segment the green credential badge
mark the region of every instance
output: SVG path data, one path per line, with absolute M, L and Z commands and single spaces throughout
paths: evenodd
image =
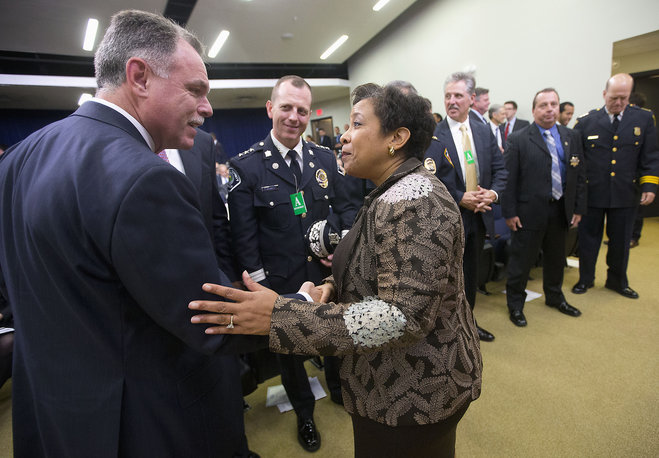
M 307 208 L 301 191 L 290 195 L 291 202 L 293 207 L 294 215 L 299 215 L 307 212 Z

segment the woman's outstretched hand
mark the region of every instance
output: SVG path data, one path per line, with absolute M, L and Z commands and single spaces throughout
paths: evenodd
M 209 327 L 204 331 L 208 334 L 235 334 L 268 335 L 270 330 L 270 322 L 275 300 L 279 297 L 277 293 L 253 281 L 246 272 L 243 272 L 243 281 L 246 287 L 247 291 L 222 286 L 214 284 L 205 284 L 201 287 L 205 291 L 234 302 L 198 300 L 190 302 L 188 306 L 190 310 L 209 312 L 211 313 L 195 315 L 190 319 L 193 324 L 211 324 L 216 326 Z

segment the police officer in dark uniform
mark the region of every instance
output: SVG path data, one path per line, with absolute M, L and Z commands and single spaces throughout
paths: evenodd
M 604 92 L 605 106 L 592 111 L 578 118 L 575 128 L 582 136 L 586 165 L 588 188 L 588 209 L 579 226 L 580 279 L 571 291 L 576 294 L 584 294 L 594 283 L 596 262 L 602 239 L 604 220 L 606 215 L 606 230 L 609 241 L 607 255 L 608 272 L 605 287 L 613 290 L 626 297 L 636 299 L 640 295 L 629 286 L 626 273 L 636 204 L 649 205 L 654 200 L 659 179 L 659 153 L 657 149 L 655 120 L 651 111 L 627 104 L 633 85 L 633 78 L 627 74 L 616 74 L 608 80 Z
M 330 274 L 328 261 L 321 261 L 310 255 L 305 244 L 305 235 L 312 223 L 330 218 L 338 231 L 347 232 L 354 219 L 357 209 L 348 202 L 342 181 L 345 177 L 340 172 L 333 152 L 327 148 L 302 141 L 301 136 L 309 121 L 312 97 L 310 87 L 304 79 L 296 76 L 284 76 L 277 82 L 266 105 L 268 115 L 273 121 L 273 129 L 265 139 L 231 160 L 229 194 L 230 221 L 237 263 L 256 281 L 280 293 L 295 292 L 305 280 L 317 283 Z M 284 387 L 298 417 L 298 439 L 306 451 L 316 451 L 320 446 L 320 436 L 313 421 L 314 399 L 303 364 L 305 357 L 293 355 L 278 355 Z M 325 358 L 326 377 L 333 401 L 341 403 L 340 381 L 338 375 L 338 360 L 334 357 Z

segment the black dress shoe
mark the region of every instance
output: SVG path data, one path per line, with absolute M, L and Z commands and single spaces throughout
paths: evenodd
M 527 322 L 525 317 L 522 311 L 520 310 L 517 310 L 510 312 L 510 319 L 513 323 L 514 324 L 519 327 L 523 327 L 527 325 Z
M 260 455 L 252 451 L 249 451 L 247 457 L 248 458 L 260 458 Z
M 581 315 L 581 311 L 567 303 L 568 302 L 564 301 L 559 304 L 555 305 L 551 304 L 545 304 L 550 307 L 555 308 L 562 313 L 573 317 L 577 317 Z
M 612 290 L 617 292 L 623 296 L 629 298 L 633 299 L 637 299 L 639 298 L 639 294 L 628 286 L 623 288 L 617 288 L 612 286 L 608 284 L 605 284 L 605 287 Z
M 574 285 L 572 289 L 572 293 L 577 294 L 582 294 L 586 293 L 588 289 L 593 287 L 593 283 L 587 284 L 580 281 L 576 284 Z
M 317 430 L 313 419 L 302 419 L 298 420 L 298 439 L 302 447 L 309 452 L 315 452 L 320 448 L 321 440 L 320 434 Z
M 495 339 L 494 335 L 478 326 L 476 326 L 477 328 L 479 339 L 482 341 L 490 342 L 494 340 Z

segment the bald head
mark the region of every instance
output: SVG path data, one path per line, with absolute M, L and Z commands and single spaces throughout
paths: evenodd
M 630 74 L 623 73 L 612 76 L 607 82 L 603 94 L 607 111 L 612 114 L 617 115 L 623 111 L 629 102 L 629 98 L 634 84 L 633 79 Z

